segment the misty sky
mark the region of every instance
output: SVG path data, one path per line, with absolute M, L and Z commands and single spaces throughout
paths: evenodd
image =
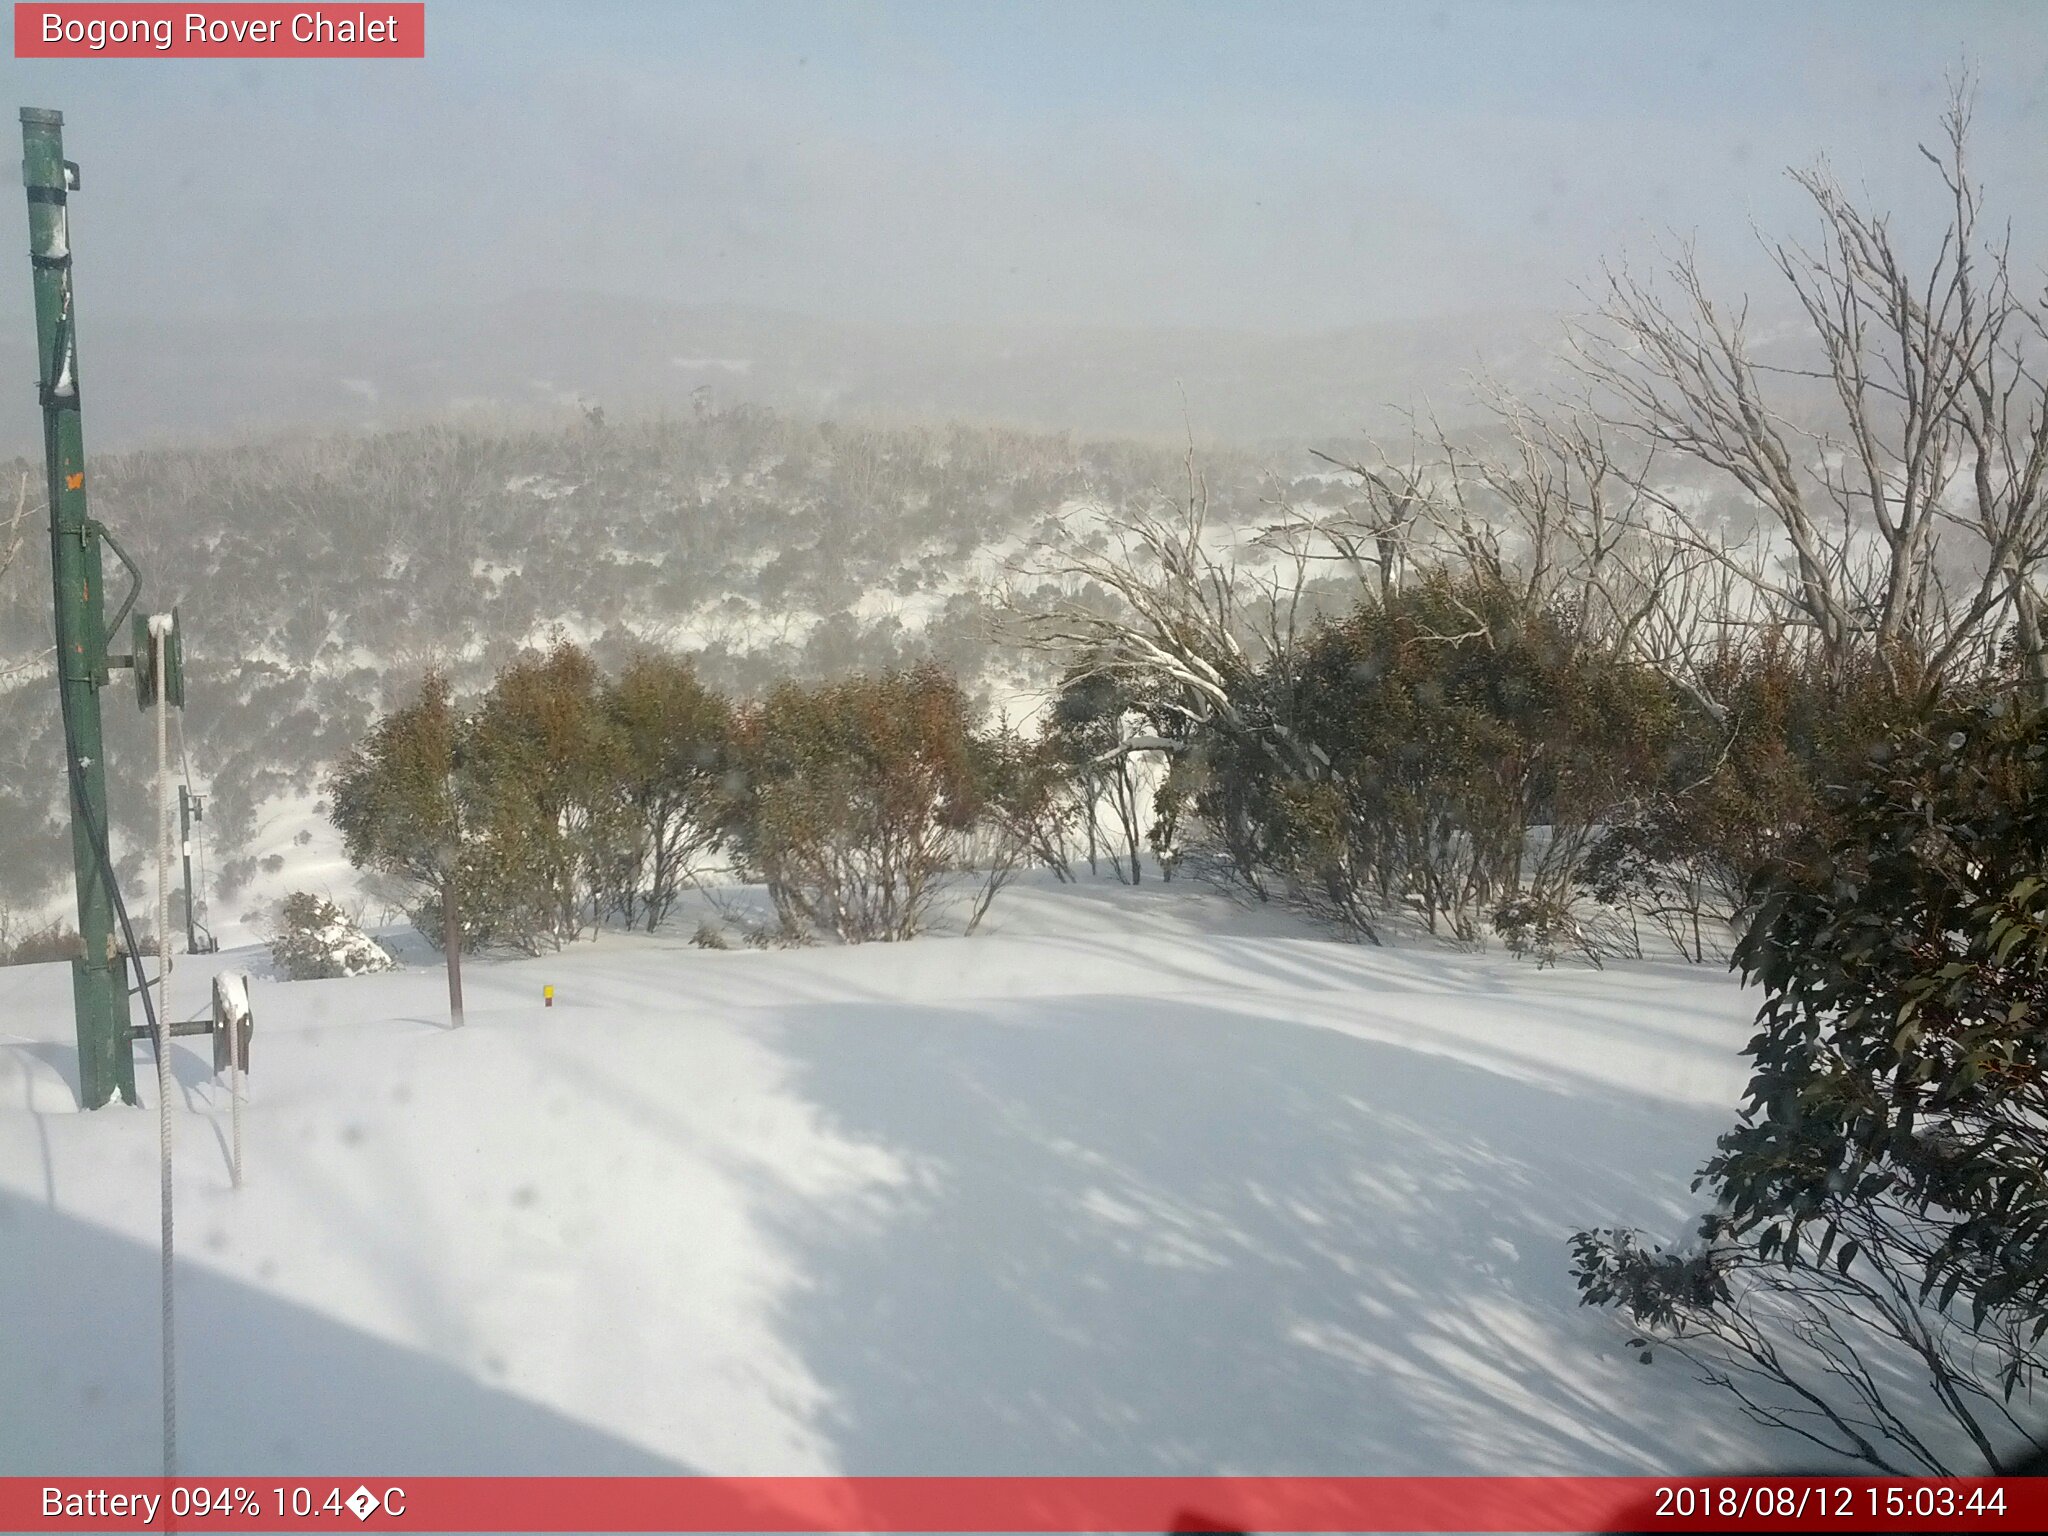
M 1805 228 L 1780 168 L 1827 149 L 1844 177 L 1909 212 L 1928 183 L 1912 144 L 1935 127 L 1946 71 L 1965 58 L 1980 72 L 1979 167 L 2034 253 L 2048 237 L 2048 4 L 1242 4 L 474 4 L 429 0 L 425 62 L 6 61 L 13 103 L 60 107 L 86 182 L 74 215 L 82 309 L 103 314 L 340 312 L 496 300 L 534 289 L 599 289 L 682 303 L 735 303 L 847 318 L 1314 329 L 1462 311 L 1562 307 L 1602 253 L 1638 248 L 1660 228 L 1692 232 L 1726 275 L 1755 278 L 1749 223 Z M 0 322 L 16 326 L 28 310 L 27 264 L 0 288 Z

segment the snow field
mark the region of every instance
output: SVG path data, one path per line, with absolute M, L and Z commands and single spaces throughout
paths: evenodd
M 402 972 L 327 982 L 257 983 L 246 1189 L 228 1188 L 225 1098 L 202 1039 L 176 1042 L 182 1469 L 195 1473 L 1449 1473 L 1680 1472 L 1769 1465 L 1788 1454 L 1673 1365 L 1638 1366 L 1611 1318 L 1575 1307 L 1564 1245 L 1575 1227 L 1621 1221 L 1678 1236 L 1696 1209 L 1686 1185 L 1737 1102 L 1752 1002 L 1718 971 L 1657 964 L 1540 971 L 1500 955 L 1347 945 L 1180 881 L 1170 886 L 1020 886 L 1002 895 L 982 935 L 845 949 L 698 951 L 680 936 L 612 937 L 540 959 L 466 964 L 468 1028 L 450 1031 L 439 964 L 413 940 Z M 0 1473 L 150 1472 L 157 1458 L 155 1114 L 75 1111 L 68 974 L 49 966 L 0 970 Z M 197 1013 L 215 966 L 264 967 L 250 950 L 179 965 L 173 1013 Z

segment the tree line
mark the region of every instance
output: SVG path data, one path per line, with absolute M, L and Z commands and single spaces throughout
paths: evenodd
M 460 705 L 446 677 L 430 672 L 413 700 L 380 718 L 328 779 L 329 810 L 352 863 L 401 882 L 413 922 L 434 943 L 446 941 L 451 900 L 461 945 L 539 952 L 615 924 L 655 930 L 711 871 L 760 884 L 771 904 L 773 941 L 904 941 L 929 928 L 949 892 L 963 891 L 968 932 L 980 924 L 997 892 L 1031 862 L 1069 875 L 1066 848 L 1087 807 L 1075 755 L 1088 745 L 1055 722 L 1029 736 L 1001 720 L 984 724 L 957 679 L 934 664 L 819 682 L 782 681 L 752 701 L 734 701 L 701 680 L 690 657 L 644 650 L 608 676 L 582 647 L 562 640 L 507 665 L 473 707 Z

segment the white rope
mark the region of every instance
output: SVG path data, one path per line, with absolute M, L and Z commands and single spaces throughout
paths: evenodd
M 173 1266 L 174 1251 L 171 1094 L 167 979 L 171 966 L 169 931 L 169 871 L 172 841 L 169 804 L 168 713 L 166 656 L 169 615 L 153 615 L 149 622 L 155 672 L 157 719 L 158 877 L 158 1003 L 156 1011 L 156 1055 L 160 1146 L 162 1391 L 164 1476 L 175 1475 L 175 1352 Z
M 243 1183 L 243 1155 L 242 1110 L 243 1088 L 241 1065 L 243 1030 L 241 1020 L 229 1020 L 232 1147 L 231 1175 L 233 1188 L 240 1189 Z

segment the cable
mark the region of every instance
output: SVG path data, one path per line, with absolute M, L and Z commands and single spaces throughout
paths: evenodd
M 173 1178 L 167 983 L 170 968 L 169 909 L 170 816 L 169 806 L 167 649 L 169 641 L 169 619 L 159 614 L 148 621 L 156 690 L 158 850 L 158 1006 L 154 1018 L 159 1108 L 161 1231 L 162 1384 L 163 1396 L 163 1465 L 166 1478 L 174 1474 L 176 1441 L 173 1258 L 174 1247 Z

